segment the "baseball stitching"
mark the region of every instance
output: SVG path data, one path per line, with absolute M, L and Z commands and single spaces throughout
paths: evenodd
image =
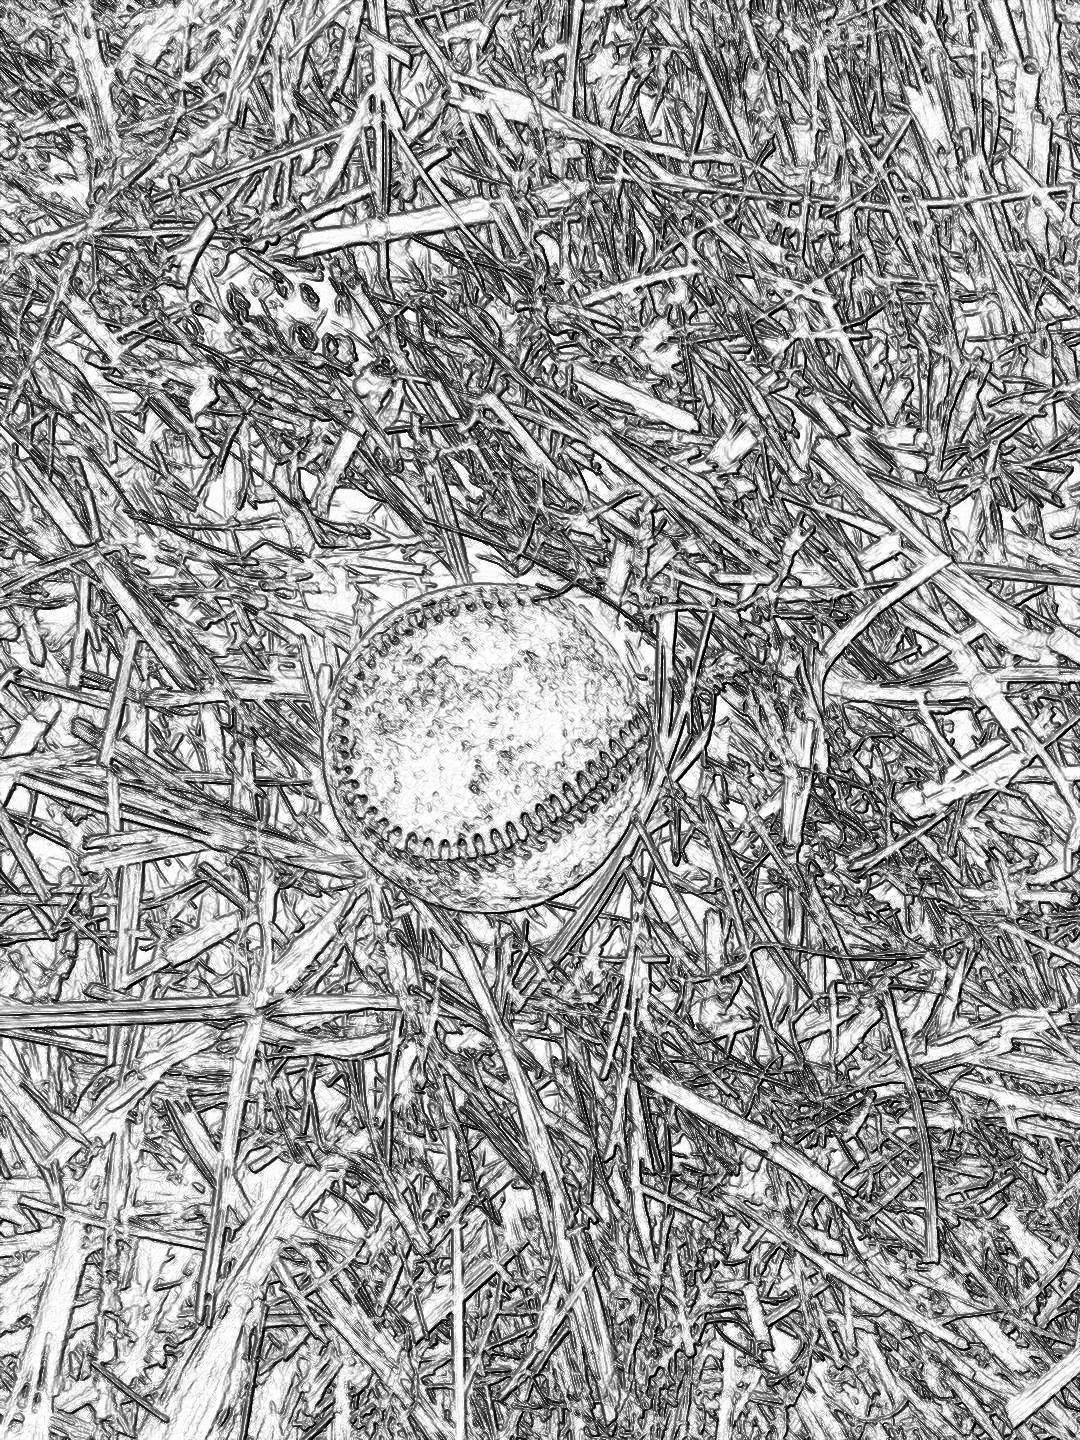
M 342 806 L 368 842 L 390 856 L 407 856 L 411 864 L 433 872 L 477 868 L 488 872 L 543 848 L 595 811 L 632 775 L 649 744 L 650 734 L 647 712 L 640 708 L 618 733 L 599 745 L 598 753 L 576 775 L 531 808 L 488 833 L 439 837 L 402 832 L 360 789 L 360 782 L 347 775 L 351 703 L 365 667 L 371 669 L 405 638 L 428 628 L 431 623 L 482 607 L 490 611 L 538 603 L 524 586 L 518 591 L 500 587 L 478 587 L 426 598 L 384 627 L 370 643 L 353 654 L 349 678 L 333 699 L 329 719 L 329 766 L 338 785 Z

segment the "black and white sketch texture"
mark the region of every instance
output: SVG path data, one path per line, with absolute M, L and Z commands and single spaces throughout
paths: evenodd
M 434 593 L 392 611 L 368 631 L 335 682 L 325 721 L 324 754 L 328 790 L 344 829 L 379 872 L 430 902 L 459 910 L 495 912 L 523 909 L 566 892 L 597 870 L 627 832 L 643 795 L 650 737 L 642 687 L 612 645 L 571 602 L 519 585 L 466 585 Z
M 34 1440 L 1072 1440 L 1080 1426 L 1080 375 L 1080 6 L 1053 0 L 0 0 L 0 1438 Z

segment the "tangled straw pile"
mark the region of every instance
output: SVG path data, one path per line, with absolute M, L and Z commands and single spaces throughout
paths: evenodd
M 842 0 L 837 6 L 782 0 L 497 0 L 422 7 L 422 0 L 38 0 L 2 8 L 0 55 L 3 412 L 0 416 L 0 940 L 0 1431 L 23 1439 L 282 1440 L 491 1437 L 762 1440 L 1075 1434 L 1080 1399 L 1078 907 L 1080 609 L 1075 122 L 1080 8 L 1052 0 Z M 654 724 L 668 779 L 613 864 L 579 894 L 532 914 L 463 922 L 380 885 L 336 831 L 321 783 L 317 735 L 324 696 L 358 627 L 404 595 L 490 573 L 531 578 L 610 607 L 656 666 Z

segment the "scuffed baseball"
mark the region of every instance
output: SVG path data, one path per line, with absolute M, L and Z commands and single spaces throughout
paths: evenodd
M 331 690 L 324 725 L 324 759 L 328 790 L 342 829 L 378 872 L 435 904 L 454 909 L 495 912 L 528 907 L 577 885 L 600 865 L 622 837 L 644 789 L 650 734 L 643 686 L 612 644 L 573 601 L 514 584 L 479 584 L 440 591 L 402 605 L 376 623 L 346 661 Z

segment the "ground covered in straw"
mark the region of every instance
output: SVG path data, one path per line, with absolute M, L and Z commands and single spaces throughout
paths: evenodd
M 37 0 L 0 6 L 0 1036 L 0 1432 L 28 1440 L 357 1440 L 362 1437 L 779 1440 L 1075 1434 L 1080 1407 L 1078 859 L 1080 850 L 1080 503 L 1075 186 L 1080 8 L 1060 0 L 704 0 L 245 0 Z M 435 586 L 495 575 L 526 578 L 603 606 L 651 668 L 657 786 L 600 878 L 554 904 L 503 918 L 453 916 L 379 882 L 336 828 L 321 778 L 319 728 L 329 683 L 361 629 L 390 605 Z

